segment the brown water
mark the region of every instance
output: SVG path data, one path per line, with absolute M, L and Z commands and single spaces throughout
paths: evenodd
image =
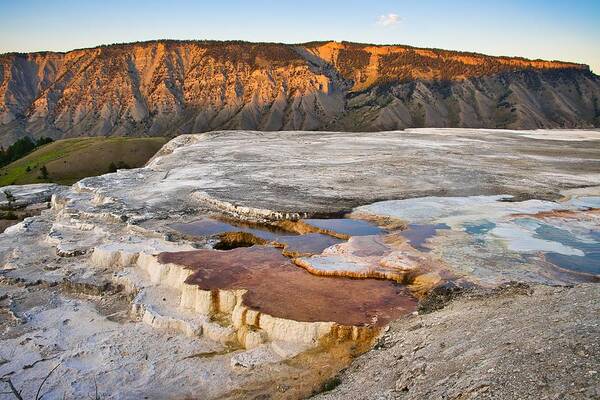
M 415 311 L 418 301 L 411 296 L 407 288 L 390 281 L 371 279 L 356 279 L 315 276 L 295 265 L 277 249 L 270 247 L 254 246 L 226 251 L 208 250 L 168 253 L 161 253 L 158 258 L 160 263 L 174 263 L 191 268 L 194 272 L 185 283 L 197 285 L 204 290 L 225 289 L 245 289 L 244 302 L 248 307 L 273 316 L 299 321 L 331 321 L 346 325 L 358 325 L 371 324 L 381 326 L 400 316 Z

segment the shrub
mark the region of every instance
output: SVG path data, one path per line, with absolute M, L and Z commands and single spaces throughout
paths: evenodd
M 119 169 L 130 169 L 131 167 L 123 161 L 118 161 L 118 163 L 112 162 L 109 164 L 108 171 L 109 173 L 113 173 L 117 171 Z
M 10 190 L 6 189 L 2 192 L 4 192 L 7 202 L 7 208 L 11 211 L 14 207 L 16 200 L 15 196 L 14 196 Z
M 41 179 L 46 180 L 49 178 L 49 173 L 45 165 L 43 165 L 40 169 L 40 176 L 37 178 Z

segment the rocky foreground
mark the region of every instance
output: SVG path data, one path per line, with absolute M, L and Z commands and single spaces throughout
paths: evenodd
M 42 202 L 39 215 L 30 217 L 0 233 L 0 373 L 3 397 L 35 398 L 38 391 L 46 398 L 303 398 L 315 395 L 343 398 L 593 398 L 598 396 L 598 293 L 600 242 L 600 131 L 425 130 L 397 132 L 343 133 L 229 131 L 179 137 L 166 144 L 145 167 L 84 179 L 71 187 L 48 185 L 16 187 L 0 206 L 18 208 Z
M 336 389 L 315 398 L 323 399 L 591 399 L 600 397 L 600 378 L 598 369 L 600 356 L 600 291 L 597 285 L 584 284 L 573 287 L 560 287 L 511 285 L 489 292 L 471 292 L 460 295 L 442 310 L 392 323 L 373 350 L 355 360 L 352 365 L 329 384 Z

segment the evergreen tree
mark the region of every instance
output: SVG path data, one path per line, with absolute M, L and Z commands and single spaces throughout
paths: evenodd
M 4 166 L 16 160 L 21 158 L 32 151 L 36 148 L 41 146 L 45 144 L 53 142 L 53 139 L 45 137 L 40 138 L 34 142 L 31 138 L 25 137 L 18 140 L 6 149 L 4 147 L 0 147 L 0 167 Z

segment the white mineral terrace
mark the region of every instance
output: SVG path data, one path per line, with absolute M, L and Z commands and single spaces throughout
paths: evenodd
M 39 383 L 55 365 L 60 365 L 44 386 L 47 398 L 74 397 L 99 389 L 102 398 L 195 397 L 212 398 L 248 394 L 292 399 L 307 396 L 369 346 L 390 321 L 409 317 L 434 286 L 447 283 L 493 287 L 509 281 L 548 284 L 573 284 L 599 281 L 600 132 L 512 131 L 461 129 L 427 129 L 371 133 L 302 132 L 221 132 L 175 137 L 145 167 L 87 178 L 70 187 L 52 185 L 9 188 L 20 207 L 46 200 L 52 194 L 50 208 L 0 233 L 0 376 L 9 376 L 27 398 L 34 397 Z M 197 235 L 174 228 L 201 219 L 228 222 L 229 244 L 254 240 L 258 245 L 214 251 L 226 231 Z M 375 229 L 331 236 L 341 225 L 327 222 L 327 217 L 348 218 L 370 223 Z M 307 234 L 326 236 L 332 242 L 316 251 L 292 251 Z M 279 229 L 275 235 L 260 237 L 259 228 Z M 243 223 L 256 228 L 235 230 Z M 281 392 L 273 382 L 289 388 Z

